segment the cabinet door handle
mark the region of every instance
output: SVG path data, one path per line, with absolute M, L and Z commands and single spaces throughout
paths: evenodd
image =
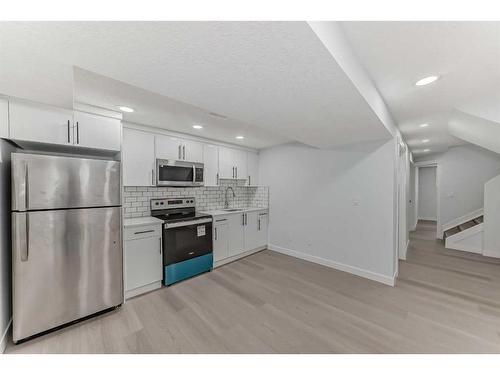
M 141 234 L 154 232 L 153 228 L 152 230 L 148 230 L 136 232 L 133 233 L 135 234 Z
M 251 177 L 252 176 L 248 175 L 248 185 L 251 186 Z
M 219 173 L 217 173 L 216 176 L 216 185 L 219 185 Z
M 68 143 L 70 143 L 70 120 L 68 120 L 67 123 L 67 135 Z
M 159 245 L 160 243 L 159 250 L 160 255 L 162 252 L 162 239 L 163 238 L 159 237 Z
M 260 232 L 261 228 L 261 221 L 259 218 L 258 223 L 258 229 Z
M 182 147 L 183 151 L 183 160 L 187 159 L 185 157 L 185 145 Z
M 215 227 L 215 240 L 217 240 L 217 227 Z
M 152 183 L 150 183 L 154 186 L 155 185 L 154 178 L 154 169 L 151 170 L 152 174 L 151 179 Z
M 180 161 L 181 157 L 181 146 L 179 143 L 178 150 L 178 158 Z
M 227 221 L 227 219 L 217 219 L 216 222 L 220 222 Z
M 237 178 L 238 178 L 238 174 L 237 165 L 235 168 L 236 173 L 235 171 L 236 177 Z
M 79 123 L 77 120 L 76 124 L 77 136 L 77 144 L 79 144 Z

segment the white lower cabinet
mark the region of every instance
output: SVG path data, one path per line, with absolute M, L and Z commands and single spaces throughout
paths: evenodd
M 125 265 L 124 269 L 125 289 L 125 298 L 129 298 L 161 287 L 163 268 L 162 250 L 161 223 L 152 225 L 134 226 L 135 227 L 125 228 L 124 235 L 124 251 Z
M 228 239 L 229 232 L 229 228 L 228 219 L 220 217 L 219 218 L 215 218 L 213 228 L 213 254 L 214 262 L 217 262 L 229 257 L 229 237 Z
M 259 210 L 214 217 L 213 249 L 214 255 L 214 265 L 215 267 L 249 254 L 254 250 L 259 250 L 263 248 L 267 245 L 267 233 L 268 229 L 267 210 Z
M 237 255 L 241 253 L 245 250 L 245 235 L 244 216 L 241 212 L 237 214 L 229 215 L 228 218 L 228 235 L 229 257 Z

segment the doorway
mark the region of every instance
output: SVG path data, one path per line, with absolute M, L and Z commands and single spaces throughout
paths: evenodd
M 419 176 L 418 177 L 418 204 L 417 208 L 418 214 L 417 216 L 419 220 L 437 221 L 438 217 L 437 210 L 437 166 L 425 166 L 418 169 Z

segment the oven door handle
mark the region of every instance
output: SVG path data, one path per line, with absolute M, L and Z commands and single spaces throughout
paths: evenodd
M 195 183 L 196 181 L 196 169 L 194 163 L 192 167 L 193 171 L 193 181 L 191 182 Z
M 169 223 L 165 223 L 164 226 L 165 229 L 169 229 L 178 227 L 182 227 L 192 225 L 203 224 L 212 222 L 212 218 L 204 218 L 206 219 L 192 220 L 179 222 Z

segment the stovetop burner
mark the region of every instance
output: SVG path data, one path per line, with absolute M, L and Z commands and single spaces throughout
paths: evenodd
M 152 199 L 151 202 L 151 215 L 162 220 L 167 223 L 171 223 L 175 222 L 184 221 L 202 218 L 211 217 L 210 215 L 197 213 L 196 210 L 195 198 L 191 197 L 185 198 L 174 198 Z

